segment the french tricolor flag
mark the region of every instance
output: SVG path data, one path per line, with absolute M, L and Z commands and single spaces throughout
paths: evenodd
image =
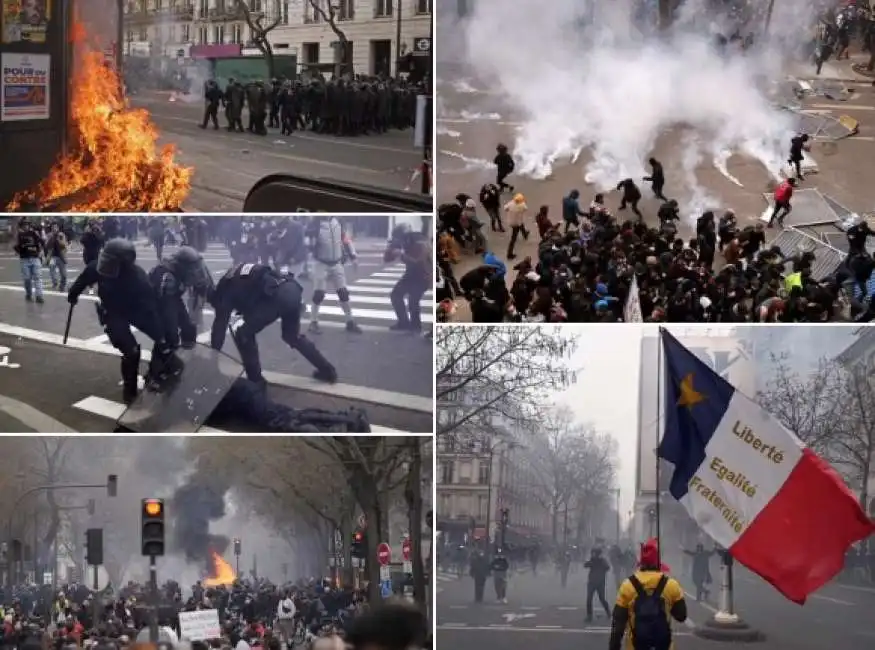
M 698 525 L 739 562 L 769 582 L 790 600 L 803 605 L 807 597 L 832 579 L 842 568 L 848 547 L 875 532 L 875 527 L 839 474 L 764 409 L 729 384 L 666 331 L 661 331 L 665 369 L 665 432 L 659 448 L 659 456 L 675 465 L 670 487 L 671 495 L 681 502 Z

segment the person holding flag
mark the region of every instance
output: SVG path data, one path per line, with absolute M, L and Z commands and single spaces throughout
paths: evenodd
M 674 465 L 669 491 L 685 508 L 700 528 L 727 552 L 727 565 L 735 560 L 770 583 L 789 600 L 803 605 L 808 597 L 831 580 L 842 570 L 847 548 L 875 533 L 875 527 L 839 474 L 766 410 L 734 388 L 664 329 L 660 331 L 665 369 L 665 431 L 657 454 Z M 714 621 L 732 620 L 732 612 L 720 612 Z

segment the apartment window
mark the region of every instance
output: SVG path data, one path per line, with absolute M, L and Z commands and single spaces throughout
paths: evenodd
M 337 5 L 338 9 L 337 14 L 337 19 L 341 21 L 349 21 L 354 20 L 354 0 L 337 0 Z
M 452 499 L 451 495 L 447 494 L 440 494 L 439 496 L 438 517 L 442 516 L 449 517 L 453 515 L 451 510 L 452 506 Z
M 139 29 L 139 40 L 142 41 L 147 41 L 148 39 L 148 29 L 144 27 Z
M 198 44 L 208 44 L 208 31 L 207 27 L 203 26 L 198 28 Z
M 478 498 L 478 509 L 477 518 L 485 520 L 487 516 L 488 508 L 488 497 L 484 495 L 480 495 Z
M 456 512 L 457 515 L 466 517 L 471 515 L 471 500 L 469 496 L 465 495 L 458 495 L 456 502 L 457 507 Z
M 187 43 L 191 41 L 191 26 L 185 23 L 182 27 L 182 42 Z
M 304 0 L 304 22 L 307 24 L 312 24 L 322 22 L 322 14 L 314 8 L 310 0 Z M 317 5 L 324 10 L 325 7 L 325 0 L 317 0 Z
M 289 24 L 289 1 L 283 1 L 281 8 L 281 24 L 285 25 Z
M 374 5 L 375 13 L 375 17 L 389 17 L 393 15 L 393 0 L 375 0 Z
M 263 0 L 249 0 L 249 5 L 251 12 L 255 13 L 259 13 L 263 12 L 263 4 L 264 4 Z
M 169 28 L 169 32 L 168 34 L 169 38 L 169 42 L 173 43 L 177 42 L 176 39 L 177 34 L 176 25 L 170 25 Z
M 225 30 L 224 25 L 215 25 L 213 28 L 213 42 L 216 44 L 224 44 Z
M 161 11 L 163 8 L 163 0 L 155 0 L 154 6 L 156 11 Z
M 243 28 L 241 24 L 233 24 L 232 27 L 232 43 L 239 44 L 243 44 Z
M 478 483 L 482 485 L 488 485 L 489 481 L 489 465 L 485 462 L 480 462 L 478 470 Z
M 441 483 L 446 484 L 451 484 L 454 482 L 454 478 L 453 463 L 449 462 L 441 465 L 440 471 Z
M 217 13 L 224 13 L 224 12 L 226 8 L 226 4 L 225 0 L 216 0 L 216 7 Z
M 204 19 L 208 16 L 209 10 L 209 0 L 200 0 L 198 10 L 198 18 Z
M 430 14 L 432 11 L 432 0 L 416 0 L 416 14 Z
M 129 43 L 133 41 L 134 39 L 134 33 L 132 30 L 128 30 L 126 34 L 126 41 Z

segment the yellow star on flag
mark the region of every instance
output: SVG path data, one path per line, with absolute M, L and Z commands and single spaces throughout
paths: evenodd
M 680 395 L 677 406 L 685 406 L 689 408 L 701 402 L 705 401 L 706 396 L 696 390 L 693 384 L 693 373 L 689 373 L 682 379 L 680 386 Z

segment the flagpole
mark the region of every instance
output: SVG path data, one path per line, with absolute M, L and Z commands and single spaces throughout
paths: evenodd
M 658 564 L 661 565 L 661 553 L 662 549 L 661 540 L 661 500 L 660 496 L 661 492 L 661 478 L 659 450 L 659 446 L 661 442 L 663 420 L 662 419 L 663 397 L 664 386 L 662 335 L 663 328 L 659 328 L 659 332 L 657 342 L 657 389 L 656 393 L 657 407 L 657 423 L 656 427 L 657 447 L 655 451 L 655 459 L 656 465 L 655 470 L 656 486 L 655 503 L 656 535 L 658 552 L 657 556 Z

